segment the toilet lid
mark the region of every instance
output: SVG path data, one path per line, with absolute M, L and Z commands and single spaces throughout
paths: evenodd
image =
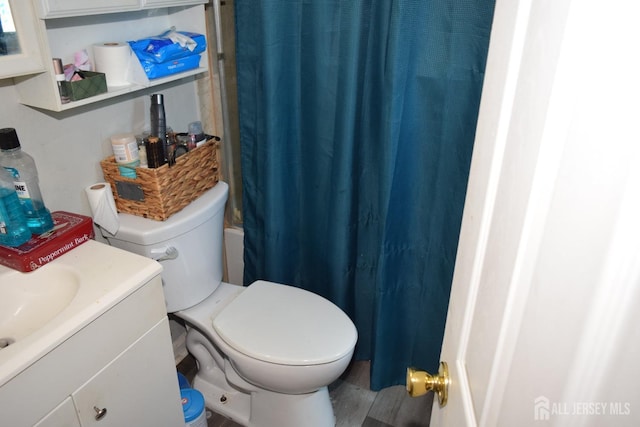
M 244 290 L 213 319 L 213 326 L 218 335 L 232 348 L 252 358 L 272 363 L 291 365 L 312 365 L 332 362 L 343 357 L 352 351 L 357 339 L 357 331 L 352 322 L 344 312 L 327 300 L 313 293 L 294 287 L 262 281 L 257 281 Z

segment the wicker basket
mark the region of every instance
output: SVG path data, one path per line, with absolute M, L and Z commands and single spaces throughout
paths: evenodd
M 217 140 L 209 139 L 205 144 L 177 158 L 175 164 L 170 167 L 166 164 L 158 168 L 136 168 L 137 178 L 133 179 L 121 176 L 113 155 L 100 162 L 102 167 L 105 180 L 110 183 L 118 211 L 156 220 L 163 221 L 182 209 L 208 189 L 212 188 L 219 180 L 217 156 Z

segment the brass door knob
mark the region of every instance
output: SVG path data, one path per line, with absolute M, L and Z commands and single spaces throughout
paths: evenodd
M 438 375 L 431 375 L 424 371 L 418 371 L 413 368 L 407 368 L 406 389 L 411 397 L 415 397 L 423 395 L 430 391 L 434 391 L 438 397 L 439 404 L 442 408 L 446 405 L 448 397 L 448 387 L 450 380 L 447 363 L 445 362 L 440 362 Z

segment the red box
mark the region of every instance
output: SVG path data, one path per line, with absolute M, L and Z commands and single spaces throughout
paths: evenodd
M 19 247 L 9 247 L 0 245 L 0 264 L 24 272 L 30 272 L 48 263 L 83 243 L 94 238 L 94 231 L 92 217 L 61 211 L 56 211 L 51 214 L 55 226 L 51 231 L 38 235 L 33 235 L 31 239 Z

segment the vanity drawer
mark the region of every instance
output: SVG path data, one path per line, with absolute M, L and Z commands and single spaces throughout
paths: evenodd
M 135 343 L 92 378 L 72 395 L 82 426 L 110 427 L 133 426 L 139 427 L 178 426 L 184 424 L 180 395 L 175 368 L 172 348 L 165 339 L 168 328 L 168 320 L 164 319 Z M 103 417 L 98 416 L 95 408 L 105 413 Z
M 81 427 L 72 398 L 68 397 L 57 407 L 37 423 L 34 427 L 58 427 L 62 426 L 67 427 Z

